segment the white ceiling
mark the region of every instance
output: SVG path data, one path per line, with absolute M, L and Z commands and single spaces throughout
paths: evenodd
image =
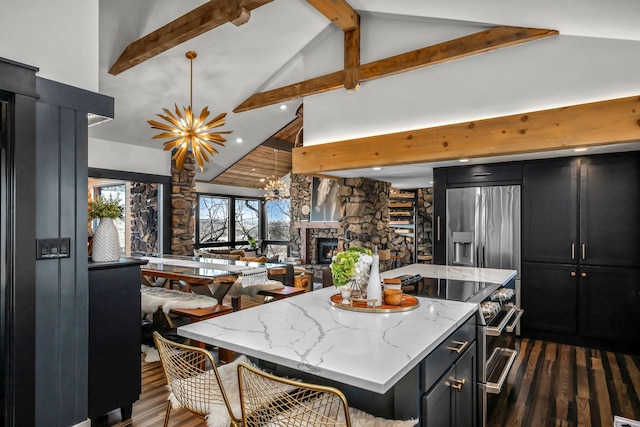
M 198 111 L 207 104 L 213 115 L 223 111 L 228 111 L 226 130 L 233 130 L 228 143 L 197 178 L 209 181 L 293 119 L 295 108 L 302 100 L 289 101 L 287 110 L 272 106 L 237 114 L 230 111 L 255 92 L 303 80 L 314 71 L 306 69 L 300 51 L 325 34 L 330 23 L 304 0 L 276 0 L 253 11 L 249 22 L 239 27 L 226 24 L 161 54 L 116 76 L 108 74 L 108 70 L 128 44 L 202 4 L 203 0 L 184 0 L 180 2 L 153 0 L 100 0 L 100 92 L 115 98 L 115 120 L 90 128 L 90 137 L 105 140 L 150 147 L 162 147 L 162 141 L 151 140 L 155 133 L 146 122 L 176 103 L 181 107 L 189 104 L 189 62 L 184 55 L 189 50 L 198 51 L 198 58 L 194 61 L 193 108 Z M 348 0 L 349 4 L 362 14 L 372 13 L 388 15 L 395 19 L 424 20 L 426 26 L 430 22 L 466 21 L 480 26 L 503 25 L 556 29 L 561 35 L 640 41 L 640 1 L 634 0 L 456 0 Z M 401 187 L 421 186 L 429 177 L 433 165 L 417 165 L 384 169 L 380 171 L 360 170 L 339 172 L 337 176 L 374 176 Z M 639 149 L 637 145 L 627 145 L 614 149 Z M 336 53 L 341 55 L 342 46 L 338 44 Z M 553 156 L 573 154 L 553 152 Z M 242 143 L 235 143 L 237 137 L 244 139 Z M 494 57 L 500 61 L 499 50 Z

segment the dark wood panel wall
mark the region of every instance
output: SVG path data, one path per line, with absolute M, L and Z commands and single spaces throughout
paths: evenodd
M 87 420 L 88 309 L 87 234 L 87 112 L 113 117 L 113 98 L 36 77 L 37 68 L 0 59 L 0 90 L 8 93 L 12 100 L 11 108 L 13 132 L 9 142 L 9 186 L 12 193 L 8 216 L 11 273 L 7 285 L 6 302 L 8 314 L 7 342 L 6 426 L 71 426 Z M 70 237 L 70 258 L 36 260 L 36 239 Z
M 88 175 L 87 155 L 88 145 L 88 111 L 112 117 L 113 105 L 107 97 L 44 79 L 37 79 L 37 90 L 40 97 L 36 105 L 36 154 L 34 163 L 36 180 L 36 239 L 59 238 L 71 238 L 70 258 L 37 260 L 36 265 L 36 406 L 36 426 L 70 426 L 87 419 L 88 344 L 87 204 L 86 199 Z M 96 107 L 105 111 L 96 111 Z

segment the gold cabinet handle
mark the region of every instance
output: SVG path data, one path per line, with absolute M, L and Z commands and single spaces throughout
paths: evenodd
M 449 350 L 454 351 L 459 354 L 466 348 L 469 343 L 468 341 L 460 342 L 462 341 L 455 341 L 454 339 L 453 343 L 457 345 L 459 347 L 445 347 Z
M 575 243 L 572 243 L 571 246 L 571 259 L 574 260 L 575 258 Z
M 466 381 L 465 379 L 460 380 L 456 379 L 454 379 L 451 381 L 455 384 L 451 384 L 451 388 L 456 389 L 459 393 L 464 385 L 465 385 Z
M 583 272 L 582 274 L 581 272 L 581 277 L 584 277 L 582 278 L 587 277 L 587 274 Z
M 583 242 L 582 247 L 582 260 L 586 260 L 586 246 Z
M 576 275 L 576 272 L 573 271 L 569 274 L 573 277 L 577 276 Z

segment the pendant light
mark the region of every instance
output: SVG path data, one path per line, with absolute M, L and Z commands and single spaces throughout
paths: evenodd
M 179 170 L 183 169 L 185 159 L 190 147 L 202 172 L 204 168 L 204 163 L 209 161 L 210 156 L 218 153 L 213 144 L 224 146 L 225 139 L 221 134 L 230 134 L 232 131 L 214 132 L 213 130 L 224 125 L 226 113 L 222 113 L 206 123 L 209 113 L 207 105 L 203 108 L 199 116 L 195 116 L 192 109 L 193 75 L 193 61 L 197 56 L 196 51 L 188 51 L 185 56 L 190 60 L 190 101 L 188 107 L 183 107 L 183 114 L 175 103 L 175 114 L 163 107 L 164 114 L 156 115 L 169 123 L 167 124 L 152 120 L 147 121 L 153 129 L 162 130 L 160 134 L 154 135 L 153 139 L 171 138 L 164 143 L 164 151 L 175 150 L 172 159 L 176 160 L 176 165 Z
M 264 198 L 268 201 L 277 201 L 288 198 L 289 196 L 287 193 L 287 187 L 285 183 L 278 175 L 278 171 L 277 167 L 278 163 L 278 151 L 276 148 L 275 153 L 275 167 L 274 174 L 270 177 L 265 180 L 266 183 L 264 189 L 265 193 Z

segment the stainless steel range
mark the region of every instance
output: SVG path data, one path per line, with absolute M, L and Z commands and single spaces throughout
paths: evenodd
M 476 303 L 480 305 L 477 321 L 478 374 L 479 400 L 480 415 L 479 424 L 482 426 L 486 425 L 488 410 L 494 396 L 502 393 L 507 376 L 517 355 L 515 347 L 515 329 L 524 311 L 518 308 L 515 303 L 515 278 L 504 286 L 494 283 L 446 279 L 423 278 L 420 284 L 416 290 L 418 295 L 422 296 Z

